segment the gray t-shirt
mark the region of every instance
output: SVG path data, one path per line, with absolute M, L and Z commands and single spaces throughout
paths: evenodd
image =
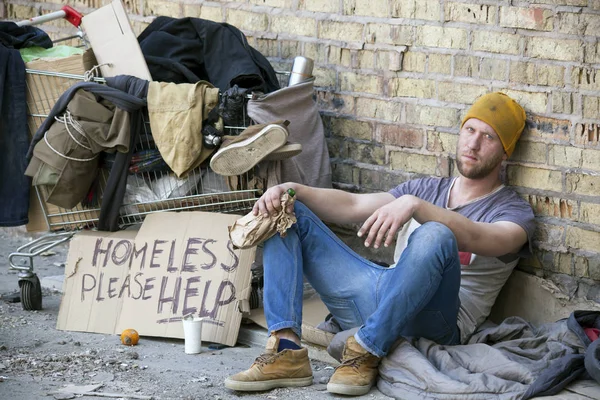
M 461 305 L 458 317 L 458 325 L 461 331 L 461 340 L 464 344 L 480 324 L 487 318 L 499 292 L 510 275 L 520 256 L 527 256 L 531 254 L 531 247 L 535 226 L 534 215 L 530 205 L 513 190 L 503 185 L 491 193 L 456 208 L 447 208 L 450 190 L 456 178 L 422 178 L 406 182 L 389 191 L 397 198 L 405 194 L 413 195 L 440 207 L 457 212 L 473 221 L 490 223 L 504 221 L 516 223 L 524 229 L 529 241 L 518 254 L 509 254 L 499 257 L 486 257 L 464 252 L 459 253 L 461 264 L 461 286 L 459 294 Z M 420 225 L 413 219 L 399 232 L 394 259 L 397 263 L 411 233 Z

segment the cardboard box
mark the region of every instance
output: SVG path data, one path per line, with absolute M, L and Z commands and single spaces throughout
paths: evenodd
M 174 213 L 163 212 L 148 215 L 138 232 L 127 231 L 115 232 L 79 232 L 71 241 L 65 270 L 64 293 L 58 316 L 57 329 L 114 334 L 128 328 L 136 329 L 142 336 L 183 338 L 182 316 L 189 314 L 204 317 L 202 340 L 232 346 L 236 343 L 242 316 L 242 309 L 247 308 L 250 294 L 251 265 L 254 260 L 255 249 L 234 250 L 228 236 L 228 227 L 239 217 L 234 215 L 199 212 Z
M 55 103 L 66 90 L 75 84 L 82 81 L 82 79 L 45 75 L 32 72 L 26 74 L 26 78 L 27 92 L 26 96 L 28 119 L 28 124 L 30 135 L 33 136 L 51 110 Z M 44 71 L 44 72 L 70 74 L 82 76 L 85 72 L 82 55 L 74 55 L 66 58 L 49 60 L 45 59 L 40 59 L 29 62 L 25 64 L 26 69 Z
M 82 17 L 82 27 L 91 46 L 103 76 L 110 77 L 122 74 L 134 76 L 146 80 L 152 80 L 148 67 L 121 0 L 115 0 L 109 4 Z

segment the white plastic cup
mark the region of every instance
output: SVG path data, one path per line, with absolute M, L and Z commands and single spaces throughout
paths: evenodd
M 202 340 L 201 341 L 202 333 L 202 326 L 203 318 L 200 318 L 191 316 L 187 316 L 182 319 L 184 332 L 185 350 L 185 354 L 197 354 L 201 352 Z

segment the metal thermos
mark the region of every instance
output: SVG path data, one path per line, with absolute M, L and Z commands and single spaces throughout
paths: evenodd
M 312 74 L 314 63 L 312 59 L 306 57 L 296 56 L 294 60 L 288 84 L 290 86 L 306 81 L 312 78 Z

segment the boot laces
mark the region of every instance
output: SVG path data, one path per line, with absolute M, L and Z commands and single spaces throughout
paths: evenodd
M 256 364 L 260 366 L 262 366 L 273 363 L 278 359 L 281 352 L 277 352 L 279 353 L 272 353 L 274 354 L 266 353 L 261 355 L 256 358 L 254 364 Z

